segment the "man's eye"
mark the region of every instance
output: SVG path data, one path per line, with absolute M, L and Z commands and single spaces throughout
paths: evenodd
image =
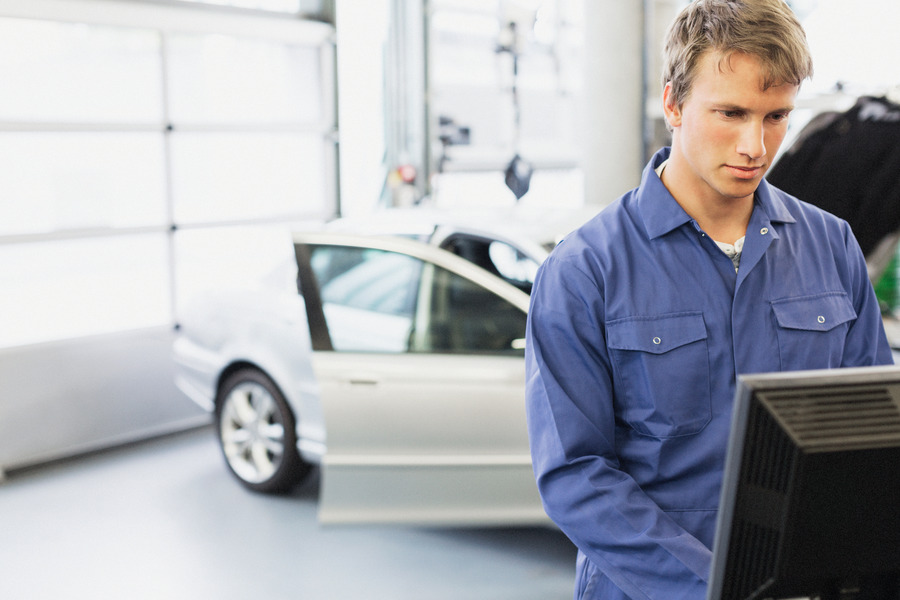
M 740 117 L 741 115 L 740 111 L 726 110 L 722 110 L 724 111 L 720 111 L 720 113 L 723 117 L 731 119 Z

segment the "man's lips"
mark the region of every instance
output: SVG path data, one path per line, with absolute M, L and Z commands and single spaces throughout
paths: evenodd
M 764 165 L 752 166 L 740 166 L 726 165 L 726 169 L 734 176 L 740 179 L 754 179 L 763 172 Z

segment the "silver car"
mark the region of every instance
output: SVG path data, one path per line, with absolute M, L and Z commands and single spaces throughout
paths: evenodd
M 524 418 L 524 338 L 530 287 L 536 270 L 552 244 L 458 226 L 431 226 L 431 235 L 364 235 L 346 232 L 354 228 L 343 223 L 326 231 L 294 234 L 295 264 L 288 268 L 296 287 L 213 296 L 199 300 L 180 320 L 179 336 L 175 344 L 176 383 L 186 394 L 216 415 L 218 437 L 229 469 L 246 487 L 263 492 L 282 492 L 303 480 L 315 464 L 321 465 L 319 517 L 322 522 L 399 522 L 441 524 L 526 524 L 547 522 L 533 479 Z

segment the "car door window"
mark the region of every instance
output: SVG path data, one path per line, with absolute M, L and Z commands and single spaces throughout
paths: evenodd
M 407 255 L 374 249 L 336 246 L 313 246 L 311 250 L 310 263 L 316 278 L 333 350 L 339 351 L 382 352 L 408 352 L 422 262 Z
M 523 354 L 526 321 L 526 313 L 495 293 L 452 271 L 401 253 L 365 248 L 321 245 L 310 247 L 310 264 L 317 283 L 331 348 L 339 352 L 511 354 Z
M 523 354 L 526 322 L 526 314 L 503 298 L 479 285 L 457 274 L 430 264 L 424 270 L 423 289 L 429 292 L 422 294 L 411 350 L 419 352 L 493 354 Z

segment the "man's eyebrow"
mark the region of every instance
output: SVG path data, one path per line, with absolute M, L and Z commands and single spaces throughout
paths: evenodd
M 725 103 L 714 103 L 712 105 L 715 110 L 719 110 L 741 112 L 749 112 L 748 108 L 743 106 Z M 796 109 L 794 105 L 789 105 L 770 111 L 770 113 L 787 112 L 792 112 Z

